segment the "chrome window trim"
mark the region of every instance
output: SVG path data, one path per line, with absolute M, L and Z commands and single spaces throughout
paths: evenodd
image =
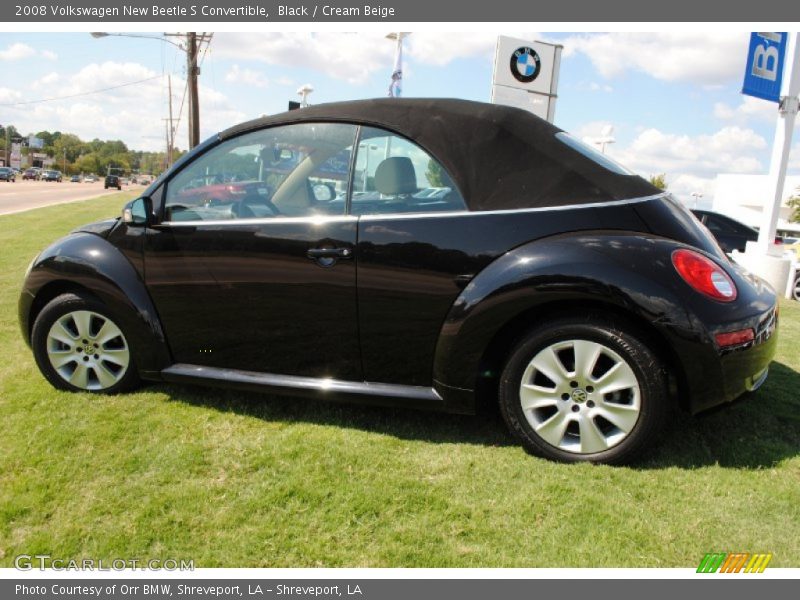
M 635 198 L 602 202 L 543 207 L 484 211 L 450 211 L 353 215 L 286 217 L 276 217 L 244 219 L 176 221 L 165 221 L 156 226 L 178 227 L 185 226 L 197 227 L 205 225 L 212 226 L 237 225 L 262 225 L 272 223 L 298 223 L 321 224 L 340 222 L 391 220 L 397 220 L 415 218 L 434 218 L 508 214 L 513 213 L 529 213 L 549 211 L 562 211 L 636 204 L 663 198 L 669 195 L 668 191 L 658 194 Z
M 272 223 L 301 223 L 320 224 L 340 222 L 356 222 L 359 217 L 352 215 L 311 215 L 299 217 L 275 217 L 211 220 L 164 221 L 156 226 L 176 227 L 185 226 L 196 227 L 206 225 L 214 226 L 229 225 L 260 225 Z

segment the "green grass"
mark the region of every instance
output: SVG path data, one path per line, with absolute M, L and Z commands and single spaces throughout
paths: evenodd
M 662 446 L 636 468 L 556 464 L 529 456 L 513 443 L 497 416 L 467 417 L 340 405 L 179 386 L 152 385 L 135 394 L 109 397 L 57 392 L 42 379 L 17 330 L 16 299 L 24 270 L 34 254 L 55 238 L 79 224 L 119 213 L 123 194 L 0 218 L 0 518 L 0 566 L 12 566 L 14 555 L 44 553 L 63 558 L 192 558 L 197 566 L 405 566 L 409 567 L 542 566 L 695 566 L 707 551 L 773 552 L 772 566 L 800 566 L 800 304 L 783 302 L 779 352 L 767 385 L 754 397 L 702 418 L 680 418 Z

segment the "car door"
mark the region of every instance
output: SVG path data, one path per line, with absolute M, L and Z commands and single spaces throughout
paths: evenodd
M 358 128 L 348 124 L 304 123 L 255 130 L 221 142 L 196 158 L 167 181 L 160 210 L 161 219 L 148 233 L 145 252 L 145 278 L 166 333 L 175 362 L 268 373 L 349 380 L 361 380 L 357 322 L 355 249 L 358 219 L 345 215 L 352 149 Z
M 444 168 L 434 157 L 410 140 L 378 128 L 362 126 L 354 171 L 351 213 L 359 216 L 358 271 L 358 297 L 362 361 L 365 380 L 419 386 L 431 386 L 433 359 L 440 329 L 453 303 L 472 275 L 488 262 L 491 249 L 482 247 L 484 236 L 477 235 L 461 194 Z

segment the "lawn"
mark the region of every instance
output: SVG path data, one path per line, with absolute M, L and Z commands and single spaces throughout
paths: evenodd
M 12 566 L 15 555 L 43 553 L 62 558 L 193 558 L 196 567 L 247 566 L 565 567 L 570 566 L 643 567 L 695 567 L 707 551 L 773 552 L 772 567 L 800 565 L 800 303 L 783 302 L 779 352 L 768 381 L 757 395 L 727 409 L 697 418 L 680 417 L 661 447 L 636 467 L 568 466 L 531 457 L 513 443 L 497 415 L 468 417 L 361 407 L 180 386 L 151 385 L 134 394 L 111 397 L 57 392 L 42 379 L 17 329 L 16 300 L 24 270 L 37 251 L 76 225 L 119 213 L 125 194 L 0 217 L 0 444 L 0 566 Z

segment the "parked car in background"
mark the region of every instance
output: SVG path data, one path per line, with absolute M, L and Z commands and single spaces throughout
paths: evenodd
M 758 237 L 758 230 L 720 213 L 703 210 L 693 209 L 692 211 L 699 220 L 705 225 L 715 238 L 725 253 L 729 253 L 735 250 L 743 252 L 748 241 L 757 241 Z
M 116 175 L 106 175 L 104 183 L 104 189 L 115 188 L 121 191 L 122 187 L 120 177 Z
M 98 181 L 97 177 L 93 175 L 88 175 L 83 178 L 83 182 L 86 183 L 94 183 Z
M 8 182 L 15 182 L 16 177 L 16 173 L 14 171 L 11 167 L 0 167 L 0 180 Z
M 49 182 L 62 182 L 62 175 L 60 171 L 52 170 L 47 170 L 42 172 L 41 180 Z
M 22 178 L 24 180 L 39 180 L 39 172 L 35 169 L 29 168 L 24 171 Z
M 199 384 L 473 414 L 483 402 L 495 402 L 511 432 L 528 451 L 556 460 L 614 463 L 636 461 L 666 427 L 673 407 L 696 413 L 736 399 L 764 383 L 777 343 L 777 298 L 769 287 L 730 263 L 710 234 L 677 200 L 545 120 L 513 107 L 457 100 L 386 98 L 315 106 L 243 123 L 212 137 L 182 157 L 139 198 L 125 205 L 121 218 L 88 225 L 51 244 L 29 266 L 19 303 L 21 330 L 42 373 L 56 389 L 114 394 L 135 388 L 141 379 Z M 421 188 L 450 188 L 443 194 L 417 196 Z M 368 153 L 376 146 L 386 151 L 378 161 Z
M 81 177 L 78 175 L 72 175 L 70 178 L 70 182 L 76 182 L 80 183 L 81 181 Z
M 800 261 L 800 238 L 794 237 L 785 236 L 783 239 L 784 250 L 790 252 L 794 253 L 796 260 Z

